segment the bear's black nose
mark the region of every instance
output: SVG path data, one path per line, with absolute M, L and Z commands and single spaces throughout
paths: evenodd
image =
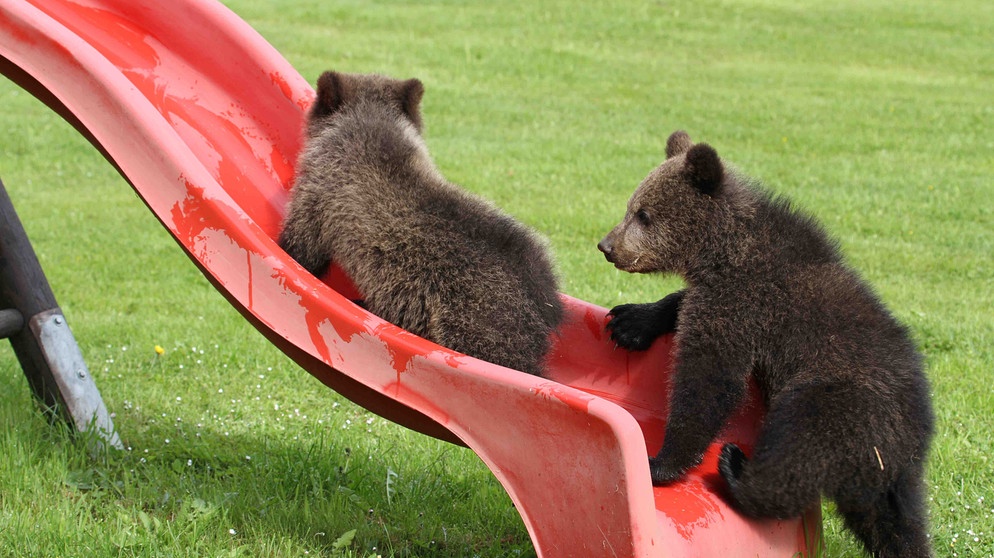
M 600 251 L 605 254 L 605 256 L 608 261 L 611 261 L 611 256 L 613 248 L 612 243 L 609 242 L 607 237 L 599 242 L 597 246 Z

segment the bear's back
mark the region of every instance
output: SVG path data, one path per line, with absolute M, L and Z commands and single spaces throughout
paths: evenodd
M 757 261 L 739 287 L 749 301 L 742 315 L 751 315 L 760 357 L 774 379 L 793 377 L 796 381 L 834 379 L 838 381 L 866 382 L 869 373 L 888 383 L 904 384 L 922 372 L 921 359 L 907 329 L 892 315 L 869 284 L 844 260 L 837 243 L 814 218 L 793 208 L 787 200 L 761 194 L 761 203 L 755 219 L 758 243 L 754 250 Z
M 317 129 L 303 154 L 296 189 L 301 204 L 311 203 L 331 249 L 330 258 L 348 274 L 364 297 L 365 308 L 384 319 L 449 348 L 527 372 L 540 373 L 542 359 L 549 346 L 549 335 L 561 320 L 562 310 L 552 263 L 539 236 L 484 199 L 446 181 L 436 169 L 416 128 L 393 113 L 369 103 L 343 109 L 322 129 Z

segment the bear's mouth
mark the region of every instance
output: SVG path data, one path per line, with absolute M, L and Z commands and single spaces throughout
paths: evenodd
M 629 261 L 620 260 L 608 257 L 608 261 L 612 263 L 616 269 L 631 273 L 641 273 L 643 270 L 638 267 L 641 256 L 637 254 L 634 259 Z

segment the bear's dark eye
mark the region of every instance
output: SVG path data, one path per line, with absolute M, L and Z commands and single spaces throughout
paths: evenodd
M 648 226 L 650 223 L 650 217 L 648 213 L 644 209 L 640 209 L 636 214 L 637 219 L 642 226 Z

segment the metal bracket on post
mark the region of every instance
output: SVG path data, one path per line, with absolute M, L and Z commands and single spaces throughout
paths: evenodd
M 120 448 L 121 442 L 116 432 L 93 379 L 90 374 L 78 345 L 60 310 L 56 308 L 36 315 L 30 320 L 28 326 L 32 334 L 38 341 L 45 362 L 52 371 L 56 386 L 78 430 L 84 432 L 94 429 L 99 436 L 115 447 Z
M 58 305 L 5 188 L 0 181 L 0 339 L 8 337 L 35 396 L 47 406 L 55 408 L 81 432 L 94 432 L 102 442 L 116 448 L 123 447 L 93 379 L 90 375 L 80 350 Z

